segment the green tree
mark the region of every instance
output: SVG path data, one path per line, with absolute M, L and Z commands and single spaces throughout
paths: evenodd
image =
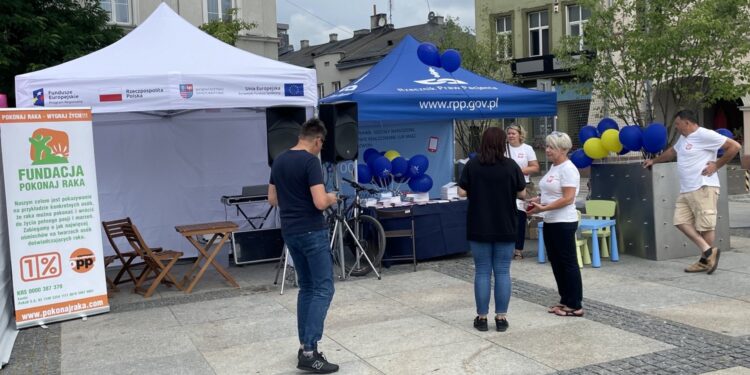
M 619 118 L 628 123 L 644 125 L 654 121 L 662 122 L 670 127 L 670 142 L 677 133 L 671 126 L 671 117 L 678 109 L 686 107 L 703 108 L 723 99 L 733 100 L 749 92 L 750 54 L 750 0 L 613 0 L 608 7 L 600 0 L 579 0 L 580 4 L 591 10 L 591 16 L 584 28 L 584 48 L 592 53 L 581 53 L 577 37 L 567 37 L 556 52 L 557 56 L 572 68 L 579 82 L 593 82 L 593 92 L 604 99 L 611 116 Z
M 441 51 L 448 49 L 454 49 L 460 52 L 462 58 L 461 67 L 465 69 L 488 78 L 504 82 L 513 82 L 514 78 L 510 69 L 510 61 L 505 61 L 498 59 L 496 51 L 491 42 L 487 43 L 477 42 L 474 30 L 468 27 L 462 27 L 456 19 L 448 17 L 443 34 L 434 40 L 439 40 L 438 47 Z M 463 154 L 466 155 L 479 149 L 480 137 L 486 128 L 500 124 L 496 119 L 476 119 L 474 120 L 461 120 L 457 122 L 455 138 Z
M 232 7 L 229 11 L 228 16 L 221 19 L 216 19 L 206 23 L 202 24 L 199 28 L 207 33 L 224 42 L 233 46 L 235 45 L 239 36 L 239 32 L 243 30 L 249 30 L 258 26 L 254 23 L 246 22 L 239 18 L 237 16 L 238 9 Z
M 0 92 L 8 94 L 11 106 L 15 106 L 14 89 L 15 76 L 21 74 L 46 68 L 74 59 L 105 47 L 122 37 L 122 30 L 118 27 L 108 24 L 108 14 L 101 8 L 97 0 L 1 0 L 0 5 Z

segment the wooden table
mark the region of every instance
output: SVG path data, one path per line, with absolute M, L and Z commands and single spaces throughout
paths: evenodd
M 225 241 L 229 238 L 230 234 L 238 229 L 237 224 L 227 221 L 177 226 L 174 228 L 197 248 L 199 254 L 195 262 L 184 277 L 182 284 L 187 285 L 185 292 L 189 294 L 211 264 L 233 287 L 239 288 L 239 284 L 235 280 L 215 259 Z M 205 245 L 201 245 L 194 236 L 213 234 L 211 238 Z M 199 267 L 200 269 L 196 275 L 192 275 Z M 202 260 L 206 261 L 201 265 Z M 217 239 L 221 240 L 215 243 Z

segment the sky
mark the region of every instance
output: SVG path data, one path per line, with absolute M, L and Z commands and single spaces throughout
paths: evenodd
M 296 50 L 300 50 L 300 40 L 306 39 L 310 41 L 310 45 L 316 45 L 328 42 L 330 33 L 337 33 L 339 40 L 351 38 L 354 30 L 370 28 L 370 17 L 373 13 L 373 5 L 375 5 L 378 13 L 388 14 L 389 0 L 277 0 L 277 22 L 289 24 L 289 31 L 290 41 Z M 474 29 L 474 0 L 391 0 L 392 5 L 391 18 L 393 24 L 397 28 L 427 23 L 427 14 L 432 11 L 441 16 L 457 18 L 460 25 Z

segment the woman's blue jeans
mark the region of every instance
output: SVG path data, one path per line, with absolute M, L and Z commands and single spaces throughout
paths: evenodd
M 474 288 L 476 307 L 478 315 L 487 315 L 489 310 L 491 278 L 493 272 L 495 277 L 494 292 L 496 314 L 503 314 L 507 313 L 511 292 L 510 267 L 514 249 L 515 242 L 483 242 L 469 241 L 470 247 L 474 259 L 475 267 L 475 273 Z
M 322 338 L 324 323 L 334 292 L 333 271 L 332 258 L 329 246 L 328 229 L 310 232 L 284 235 L 284 240 L 293 259 L 298 280 L 299 288 L 297 303 L 297 311 L 298 333 L 300 342 L 304 347 L 305 351 L 317 350 L 317 344 Z

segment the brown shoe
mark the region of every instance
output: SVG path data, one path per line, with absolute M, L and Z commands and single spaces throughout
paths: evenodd
M 709 270 L 709 266 L 699 261 L 687 267 L 684 271 L 688 273 L 706 272 Z
M 720 255 L 720 251 L 717 247 L 712 247 L 710 250 L 713 252 L 707 258 L 707 265 L 708 267 L 707 274 L 712 274 L 716 269 L 718 265 Z

